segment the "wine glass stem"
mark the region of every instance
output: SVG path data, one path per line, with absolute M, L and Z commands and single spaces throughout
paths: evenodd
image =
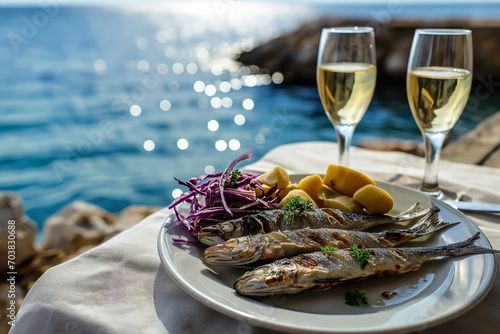
M 339 149 L 339 164 L 345 166 L 349 166 L 349 153 L 352 139 L 354 131 L 356 127 L 356 124 L 337 124 L 335 127 Z
M 442 132 L 437 133 L 429 132 L 424 132 L 423 136 L 424 140 L 425 148 L 425 155 L 426 161 L 425 172 L 423 182 L 421 188 L 422 191 L 429 193 L 434 196 L 439 197 L 443 194 L 439 187 L 438 182 L 438 167 L 441 151 L 446 135 L 446 133 Z

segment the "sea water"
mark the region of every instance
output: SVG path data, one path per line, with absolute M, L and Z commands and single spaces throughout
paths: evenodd
M 235 158 L 248 151 L 253 151 L 253 162 L 278 145 L 301 141 L 335 141 L 334 131 L 322 109 L 316 87 L 284 86 L 282 73 L 253 74 L 253 69 L 234 62 L 235 56 L 273 38 L 292 31 L 301 23 L 321 17 L 325 14 L 350 16 L 361 15 L 382 22 L 388 17 L 422 15 L 428 12 L 425 7 L 400 4 L 397 14 L 388 4 L 338 6 L 304 3 L 219 1 L 153 3 L 146 5 L 131 4 L 106 6 L 59 5 L 57 1 L 24 6 L 0 6 L 0 167 L 0 189 L 18 193 L 23 199 L 27 214 L 41 227 L 46 218 L 70 202 L 78 200 L 94 203 L 114 213 L 132 204 L 166 206 L 181 190 L 173 177 L 182 179 L 222 170 Z M 354 141 L 375 137 L 422 140 L 407 104 L 404 86 L 378 86 L 370 107 L 355 133 Z M 481 102 L 480 111 L 466 111 L 452 133 L 455 138 L 468 131 L 483 118 L 495 111 L 499 104 L 492 98 Z M 432 13 L 471 17 L 484 17 L 498 13 L 498 7 L 461 6 L 457 5 Z

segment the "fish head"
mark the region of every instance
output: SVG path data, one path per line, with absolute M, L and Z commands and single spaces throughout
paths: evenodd
M 231 239 L 236 232 L 236 227 L 230 220 L 225 222 L 219 223 L 211 226 L 203 227 L 198 233 L 197 237 L 199 241 L 205 244 L 210 246 L 220 244 L 227 240 Z
M 242 265 L 252 263 L 259 259 L 265 245 L 265 237 L 261 235 L 256 235 L 231 239 L 223 243 L 212 246 L 205 249 L 202 259 L 207 263 L 221 265 Z
M 286 293 L 287 294 L 292 294 L 302 291 L 301 287 L 294 286 L 297 274 L 297 268 L 295 264 L 287 258 L 285 258 L 274 262 L 261 266 L 251 271 L 247 272 L 239 278 L 237 280 L 234 285 L 234 288 L 238 294 L 249 296 L 261 296 Z

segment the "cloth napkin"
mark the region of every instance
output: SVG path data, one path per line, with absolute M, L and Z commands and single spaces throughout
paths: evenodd
M 161 264 L 156 245 L 157 237 L 168 210 L 162 209 L 128 230 L 121 233 L 105 243 L 47 271 L 35 284 L 26 297 L 18 313 L 15 326 L 11 328 L 11 334 L 40 333 L 91 333 L 95 334 L 114 333 L 215 333 L 257 334 L 278 332 L 253 326 L 241 320 L 237 320 L 221 314 L 199 302 L 182 290 L 169 276 Z M 335 163 L 337 148 L 336 143 L 308 142 L 281 146 L 271 151 L 258 161 L 247 166 L 245 169 L 264 172 L 278 163 L 292 173 L 324 173 L 328 164 Z M 351 166 L 363 171 L 377 179 L 417 187 L 422 177 L 423 159 L 406 154 L 394 152 L 375 152 L 353 148 L 351 154 Z M 500 169 L 461 164 L 442 161 L 440 171 L 441 185 L 453 193 L 464 193 L 474 201 L 500 203 Z M 500 281 L 497 277 L 490 292 L 474 309 L 444 324 L 423 331 L 423 333 L 489 333 L 496 328 L 500 328 Z M 500 249 L 500 219 L 498 215 L 472 214 L 468 216 L 481 227 L 495 249 Z M 496 264 L 499 265 L 500 256 L 496 256 Z

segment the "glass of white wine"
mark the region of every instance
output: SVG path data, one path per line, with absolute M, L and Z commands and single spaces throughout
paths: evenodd
M 432 196 L 443 198 L 443 193 L 438 184 L 438 166 L 441 150 L 448 133 L 453 127 L 461 115 L 469 97 L 471 87 L 473 62 L 472 35 L 470 30 L 462 29 L 417 29 L 414 35 L 409 58 L 407 77 L 407 96 L 413 116 L 423 136 L 425 147 L 425 155 L 426 163 L 424 177 L 420 190 Z
M 321 34 L 317 65 L 317 85 L 322 105 L 336 132 L 339 149 L 339 165 L 349 166 L 349 151 L 353 135 L 356 127 L 364 115 L 372 99 L 376 82 L 376 63 L 374 29 L 370 27 L 340 27 L 324 28 Z

